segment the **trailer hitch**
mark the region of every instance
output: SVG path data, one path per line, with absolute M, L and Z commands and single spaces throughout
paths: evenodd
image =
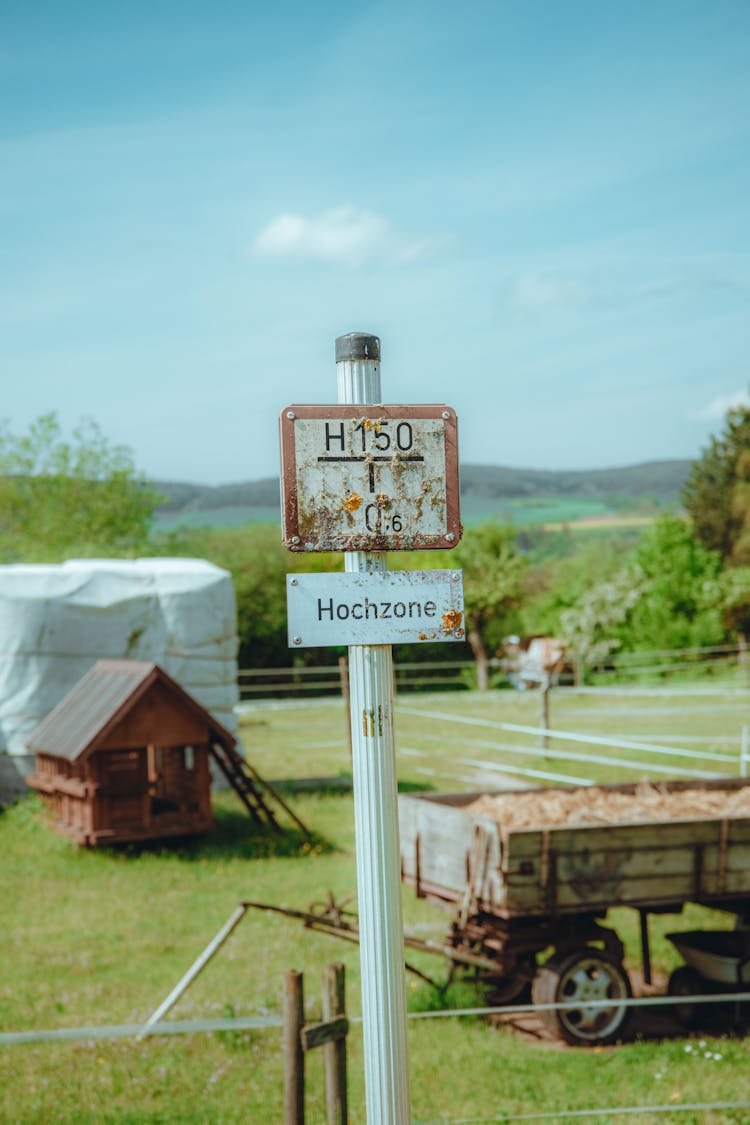
M 251 908 L 279 914 L 302 922 L 305 928 L 324 933 L 355 944 L 359 943 L 358 919 L 356 913 L 345 908 L 354 896 L 348 896 L 338 902 L 329 890 L 325 900 L 313 903 L 307 911 L 267 903 L 248 901 L 240 904 L 246 908 Z M 405 962 L 406 970 L 429 984 L 443 994 L 451 981 L 452 970 L 457 963 L 496 973 L 498 969 L 497 961 L 489 957 L 455 948 L 445 942 L 420 938 L 404 932 L 404 944 L 406 948 L 443 957 L 451 963 L 451 972 L 447 981 L 442 984 L 409 962 Z

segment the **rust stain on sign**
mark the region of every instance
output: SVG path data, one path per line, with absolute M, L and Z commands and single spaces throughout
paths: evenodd
M 447 632 L 454 632 L 461 628 L 463 616 L 461 612 L 457 610 L 451 609 L 442 615 L 442 627 Z
M 360 508 L 363 501 L 362 497 L 356 492 L 351 492 L 349 496 L 344 500 L 340 506 L 340 510 L 345 510 L 349 512 L 353 512 Z
M 461 536 L 458 514 L 458 461 L 455 411 L 442 405 L 412 406 L 292 405 L 281 414 L 284 544 L 294 551 L 444 549 L 456 546 Z

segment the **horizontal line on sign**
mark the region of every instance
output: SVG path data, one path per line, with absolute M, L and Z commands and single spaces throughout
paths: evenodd
M 321 455 L 316 459 L 320 462 L 370 462 L 375 461 L 379 462 L 406 461 L 420 462 L 424 461 L 424 455 L 399 455 L 381 456 L 369 455 L 335 456 L 331 456 Z

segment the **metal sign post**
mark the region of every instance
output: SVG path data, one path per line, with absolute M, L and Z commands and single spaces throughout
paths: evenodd
M 401 902 L 396 770 L 393 722 L 392 657 L 390 645 L 350 645 L 350 706 L 360 941 L 367 1120 L 374 1125 L 406 1125 L 410 1122 L 403 933 Z M 340 403 L 377 403 L 381 397 L 379 338 L 363 334 L 350 334 L 336 339 L 338 398 Z M 382 574 L 387 570 L 385 554 L 356 551 L 345 553 L 345 571 L 354 574 Z
M 350 721 L 354 798 L 367 1119 L 373 1125 L 407 1125 L 410 1121 L 397 787 L 393 722 L 393 673 L 391 644 L 464 639 L 462 571 L 387 572 L 387 550 L 445 549 L 457 546 L 460 534 L 456 411 L 446 405 L 385 405 L 381 403 L 379 338 L 354 332 L 336 339 L 338 405 L 290 405 L 280 415 L 284 544 L 292 551 L 344 551 L 345 574 L 289 574 L 287 600 L 290 647 L 348 644 Z

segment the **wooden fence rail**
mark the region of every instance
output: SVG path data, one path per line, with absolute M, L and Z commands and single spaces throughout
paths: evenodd
M 586 664 L 576 652 L 569 653 L 568 662 L 560 677 L 560 684 L 581 686 L 585 682 L 595 684 L 603 679 L 610 683 L 622 677 L 625 684 L 638 676 L 651 677 L 657 680 L 684 671 L 690 671 L 703 667 L 714 669 L 744 667 L 746 683 L 750 684 L 750 661 L 743 645 L 722 645 L 689 649 L 661 650 L 614 654 L 605 661 Z M 346 658 L 342 657 L 335 665 L 243 669 L 238 672 L 239 698 L 244 701 L 282 696 L 296 696 L 345 694 Z M 453 661 L 398 662 L 394 666 L 394 685 L 397 690 L 462 689 L 477 687 L 476 662 L 463 660 Z M 490 672 L 501 673 L 503 664 L 497 658 L 489 661 Z

